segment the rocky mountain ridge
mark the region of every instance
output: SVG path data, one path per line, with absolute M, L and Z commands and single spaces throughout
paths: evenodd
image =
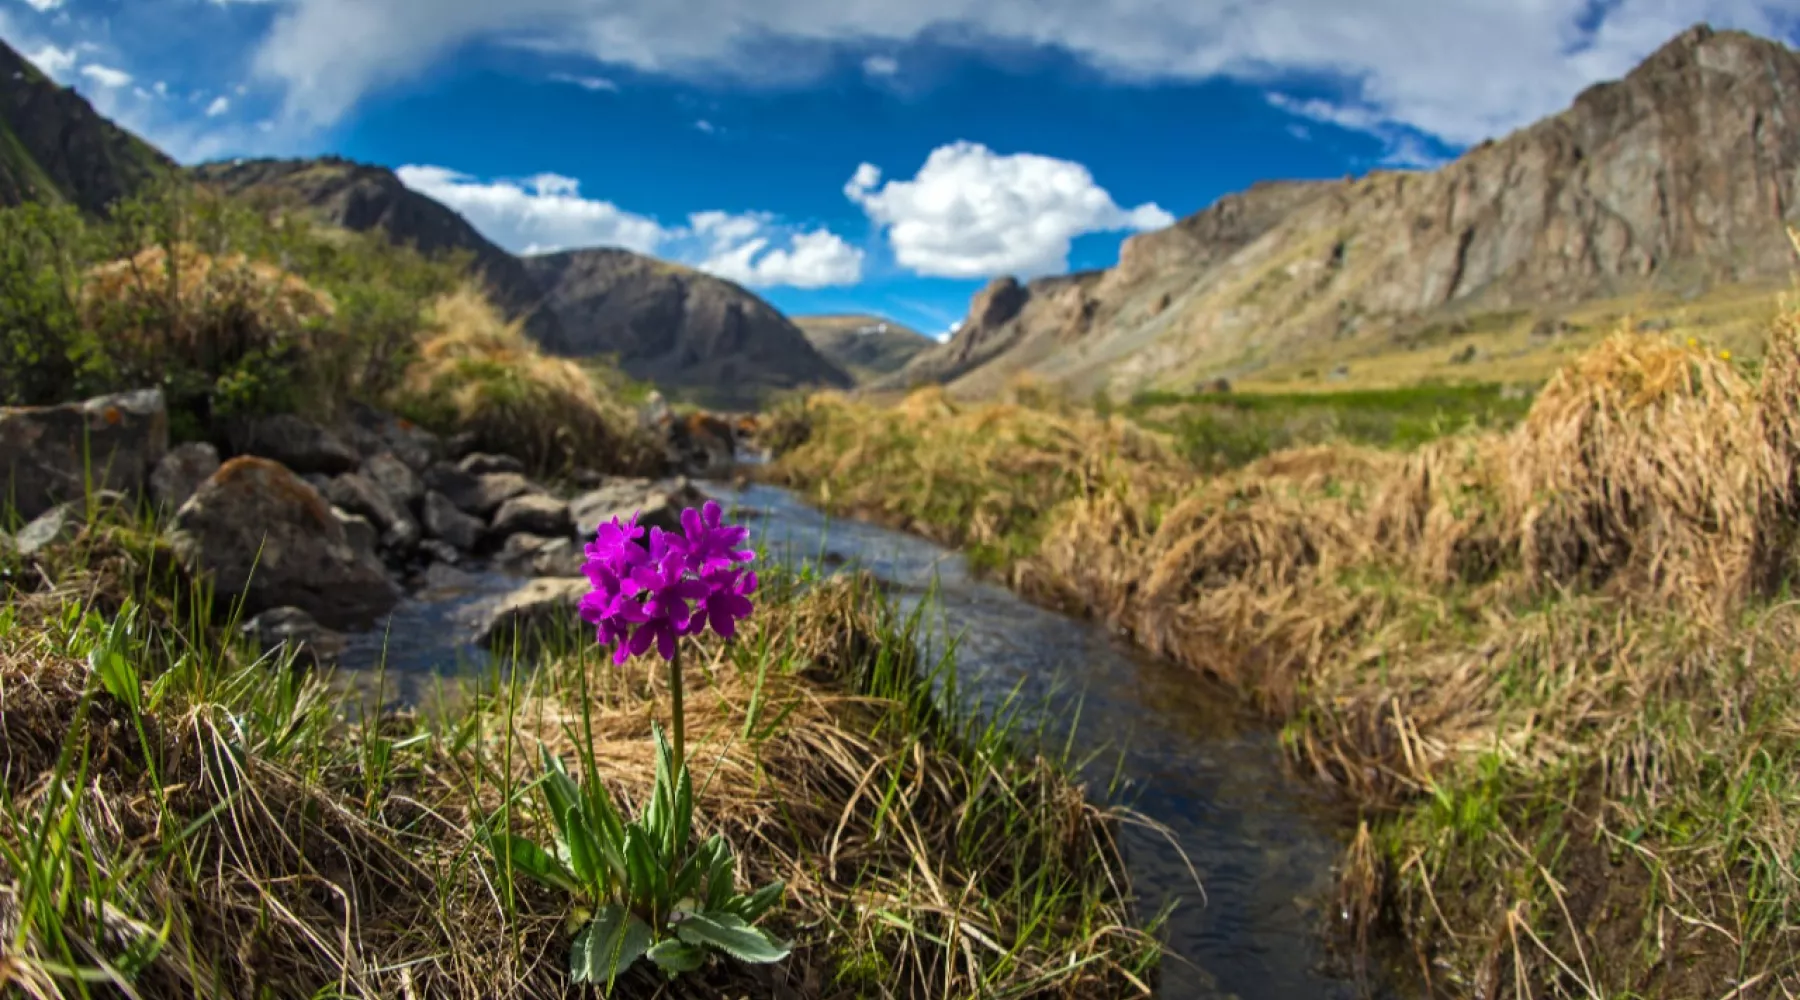
M 827 359 L 853 376 L 859 383 L 873 381 L 900 369 L 916 355 L 935 346 L 938 342 L 917 331 L 879 316 L 863 314 L 820 314 L 795 316 L 791 319 L 814 347 Z
M 1357 179 L 1259 183 L 1163 230 L 1130 237 L 1115 268 L 1021 284 L 1001 278 L 978 294 L 958 335 L 884 380 L 885 389 L 934 380 L 963 395 L 989 395 L 1022 371 L 1083 391 L 1186 387 L 1210 377 L 1251 377 L 1292 354 L 1323 344 L 1376 349 L 1437 322 L 1505 308 L 1553 311 L 1559 305 L 1649 288 L 1695 291 L 1718 283 L 1784 280 L 1795 264 L 1785 227 L 1800 222 L 1800 57 L 1779 42 L 1698 25 L 1675 37 L 1621 80 L 1589 87 L 1566 110 L 1495 141 L 1484 142 L 1435 172 L 1378 171 Z
M 0 207 L 31 201 L 68 202 L 87 212 L 97 212 L 177 169 L 173 161 L 145 142 L 102 117 L 75 90 L 58 85 L 19 53 L 0 41 Z

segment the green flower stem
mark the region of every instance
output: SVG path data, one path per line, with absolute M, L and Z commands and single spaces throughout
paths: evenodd
M 681 667 L 681 645 L 678 638 L 675 654 L 669 661 L 669 681 L 671 693 L 672 720 L 671 727 L 672 731 L 673 775 L 679 775 L 685 761 L 685 724 L 683 681 Z

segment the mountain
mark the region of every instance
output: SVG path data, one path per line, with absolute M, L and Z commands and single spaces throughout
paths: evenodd
M 718 406 L 754 406 L 767 391 L 817 387 L 849 388 L 854 382 L 845 371 L 819 354 L 798 327 L 763 300 L 732 282 L 621 249 L 584 249 L 524 258 L 524 266 L 546 294 L 546 303 L 559 318 L 573 355 L 614 355 L 623 371 L 636 378 L 687 392 Z
M 0 41 L 0 205 L 11 206 L 27 201 L 66 201 L 89 213 L 100 211 L 119 198 L 130 195 L 157 178 L 173 172 L 176 164 L 152 146 L 102 117 L 75 91 L 58 85 L 5 43 Z
M 1429 348 L 1449 357 L 1445 339 L 1485 328 L 1516 330 L 1516 350 L 1535 351 L 1524 330 L 1558 329 L 1554 319 L 1576 303 L 1653 293 L 1691 298 L 1723 284 L 1785 281 L 1795 265 L 1785 226 L 1800 223 L 1800 54 L 1774 41 L 1700 25 L 1678 34 L 1622 80 L 1589 87 L 1563 112 L 1469 150 L 1452 163 L 1431 172 L 1385 171 L 1339 180 L 1262 183 L 1228 197 L 1168 228 L 1130 237 L 1113 269 L 1032 281 L 996 280 L 978 294 L 959 333 L 882 381 L 885 389 L 936 380 L 960 395 L 989 395 L 1023 371 L 1078 391 L 1190 387 L 1203 379 L 1287 378 L 1316 358 L 1394 358 Z
M 877 316 L 853 315 L 816 315 L 791 317 L 794 323 L 818 352 L 830 361 L 851 374 L 859 383 L 873 380 L 898 370 L 919 353 L 936 345 L 936 341 L 914 330 Z
M 307 160 L 236 160 L 199 165 L 191 170 L 193 178 L 231 194 L 268 197 L 309 207 L 325 222 L 357 232 L 378 229 L 394 242 L 411 245 L 427 255 L 460 250 L 471 254 L 471 265 L 486 285 L 489 296 L 508 318 L 522 319 L 526 332 L 549 351 L 565 352 L 569 344 L 554 312 L 544 306 L 544 295 L 519 259 L 492 243 L 452 209 L 405 186 L 392 170 L 331 156 Z

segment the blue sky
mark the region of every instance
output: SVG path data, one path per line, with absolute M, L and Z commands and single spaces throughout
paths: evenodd
M 1588 83 L 1619 76 L 1682 28 L 1701 20 L 1795 41 L 1799 0 L 1365 0 L 1262 0 L 1255 4 L 1186 0 L 672 0 L 0 0 L 0 36 L 115 118 L 187 162 L 231 156 L 336 154 L 399 168 L 407 182 L 458 209 L 494 241 L 516 251 L 620 244 L 701 267 L 751 286 L 787 312 L 872 311 L 939 335 L 964 313 L 969 295 L 996 274 L 1037 275 L 1112 264 L 1125 236 L 1171 222 L 1259 179 L 1334 177 L 1381 167 L 1428 168 L 1474 143 L 1558 110 Z

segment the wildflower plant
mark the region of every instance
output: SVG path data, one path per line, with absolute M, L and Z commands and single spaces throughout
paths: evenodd
M 789 949 L 753 923 L 780 899 L 784 886 L 779 880 L 746 895 L 735 892 L 735 863 L 728 844 L 716 834 L 692 848 L 693 790 L 685 755 L 681 662 L 682 639 L 710 629 L 728 640 L 751 611 L 758 578 L 747 566 L 755 554 L 744 546 L 748 530 L 724 523 L 719 505 L 712 502 L 683 512 L 681 533 L 639 527 L 636 516 L 600 525 L 586 551 L 585 571 L 594 587 L 579 605 L 582 619 L 595 626 L 599 643 L 612 646 L 615 665 L 654 649 L 669 665 L 673 743 L 655 726 L 656 775 L 650 798 L 639 818 L 626 821 L 597 778 L 588 734 L 585 788 L 575 782 L 557 756 L 540 747 L 545 773 L 538 784 L 555 839 L 552 851 L 490 825 L 483 835 L 496 858 L 549 886 L 572 893 L 594 906 L 572 944 L 571 975 L 576 982 L 601 983 L 608 990 L 629 967 L 646 956 L 670 977 L 698 969 L 713 950 L 745 962 L 768 963 L 784 959 Z

